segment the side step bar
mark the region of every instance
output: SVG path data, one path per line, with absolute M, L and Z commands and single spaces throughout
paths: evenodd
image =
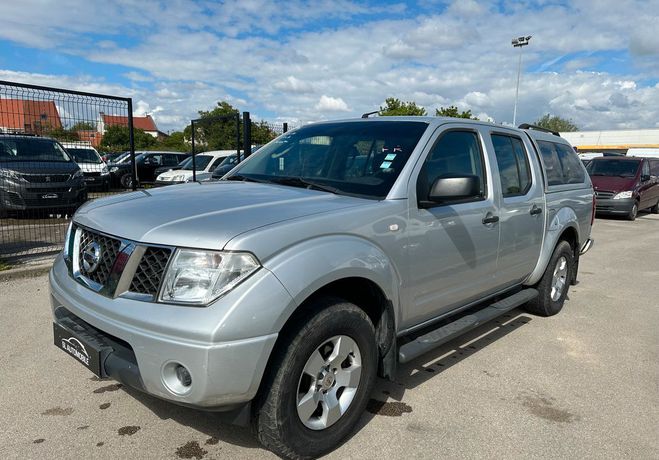
M 467 315 L 417 338 L 410 342 L 403 345 L 399 348 L 399 363 L 406 363 L 427 352 L 434 348 L 447 342 L 478 326 L 487 322 L 533 299 L 538 296 L 538 291 L 532 288 L 528 288 L 501 300 L 473 313 Z

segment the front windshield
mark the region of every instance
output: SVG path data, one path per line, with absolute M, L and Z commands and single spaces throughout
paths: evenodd
M 282 135 L 262 148 L 235 169 L 228 180 L 234 177 L 313 188 L 314 184 L 330 187 L 337 193 L 377 199 L 386 197 L 394 183 L 428 125 L 424 122 L 414 121 L 382 121 L 370 120 L 363 121 L 324 123 L 306 126 Z
M 98 155 L 94 150 L 85 148 L 67 148 L 66 149 L 68 153 L 72 155 L 77 163 L 85 163 L 100 164 L 102 161 Z
M 631 178 L 636 176 L 641 161 L 626 160 L 624 159 L 607 159 L 605 160 L 592 160 L 587 166 L 588 173 L 592 176 L 612 176 L 627 177 Z
M 63 148 L 55 141 L 48 139 L 29 137 L 21 138 L 17 136 L 16 138 L 0 138 L 0 161 L 38 161 L 61 162 L 70 162 L 71 158 Z
M 203 171 L 213 158 L 212 156 L 208 155 L 195 155 L 195 171 Z M 186 170 L 193 170 L 192 160 L 192 156 L 186 160 L 181 169 Z

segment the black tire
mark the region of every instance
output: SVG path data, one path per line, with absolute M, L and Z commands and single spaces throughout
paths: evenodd
M 375 382 L 378 363 L 374 327 L 366 313 L 356 306 L 339 298 L 323 298 L 315 302 L 310 311 L 314 312 L 298 321 L 299 326 L 286 332 L 287 340 L 277 346 L 255 404 L 253 424 L 259 441 L 267 448 L 281 457 L 295 459 L 307 459 L 316 458 L 334 449 L 351 434 L 366 406 Z M 361 358 L 361 376 L 351 403 L 337 421 L 323 429 L 314 430 L 305 426 L 297 412 L 298 389 L 302 381 L 303 369 L 316 350 L 332 338 L 339 335 L 349 337 L 357 344 Z
M 629 212 L 626 216 L 626 219 L 630 221 L 634 221 L 636 218 L 638 214 L 638 203 L 635 202 Z
M 120 179 L 120 184 L 123 188 L 127 189 L 131 189 L 133 184 L 132 174 L 128 173 L 123 175 L 122 175 Z
M 657 203 L 649 209 L 650 213 L 655 214 L 659 214 L 659 198 L 657 202 Z
M 536 287 L 539 293 L 538 297 L 526 304 L 525 309 L 531 313 L 546 317 L 554 315 L 560 312 L 563 307 L 569 288 L 570 282 L 573 278 L 574 274 L 574 253 L 572 248 L 568 242 L 564 241 L 560 241 L 556 247 L 550 259 L 546 269 L 541 279 Z M 557 270 L 557 266 L 564 260 L 566 264 L 566 270 L 564 284 L 559 296 L 556 298 L 552 298 L 552 293 L 554 286 L 554 275 Z

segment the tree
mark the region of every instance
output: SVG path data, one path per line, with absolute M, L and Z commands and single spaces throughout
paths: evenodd
M 424 116 L 428 114 L 425 108 L 417 106 L 415 102 L 412 101 L 408 102 L 403 102 L 396 98 L 390 97 L 385 100 L 385 107 L 380 107 L 379 116 L 404 116 L 408 115 L 415 116 Z
M 532 124 L 547 129 L 554 131 L 561 132 L 571 132 L 578 131 L 577 125 L 573 123 L 571 119 L 566 119 L 559 116 L 552 116 L 551 114 L 547 113 Z
M 475 120 L 478 118 L 472 115 L 471 110 L 461 111 L 455 106 L 452 105 L 445 108 L 441 107 L 435 111 L 435 116 L 437 116 L 471 119 Z
M 77 132 L 72 129 L 68 130 L 64 128 L 58 127 L 48 131 L 47 135 L 53 138 L 63 142 L 70 142 L 79 141 L 79 136 Z
M 200 120 L 195 122 L 195 153 L 209 150 L 233 150 L 242 144 L 242 127 L 243 121 L 238 110 L 226 101 L 220 101 L 212 111 L 198 111 Z M 276 134 L 265 121 L 257 122 L 251 121 L 252 142 L 256 144 L 263 144 L 275 138 Z M 186 141 L 191 140 L 191 126 L 187 126 L 184 131 L 184 137 Z M 235 126 L 238 119 L 238 127 Z
M 105 150 L 112 150 L 116 151 L 127 150 L 130 148 L 130 134 L 127 126 L 115 125 L 106 126 L 101 145 Z M 135 149 L 143 150 L 156 146 L 158 140 L 141 129 L 134 129 L 133 132 Z
M 176 131 L 171 133 L 168 137 L 163 138 L 159 143 L 159 148 L 166 150 L 174 151 L 187 152 L 191 149 L 189 142 L 186 141 L 183 131 Z
M 71 131 L 95 131 L 96 127 L 95 123 L 90 122 L 86 121 L 78 121 L 80 122 L 76 122 L 71 128 Z

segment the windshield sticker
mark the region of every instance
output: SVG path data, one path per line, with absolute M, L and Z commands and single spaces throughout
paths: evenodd
M 385 161 L 380 165 L 380 169 L 387 169 L 391 166 L 392 162 L 390 161 Z
M 395 159 L 396 155 L 397 154 L 387 154 L 385 158 L 386 161 L 393 161 Z

